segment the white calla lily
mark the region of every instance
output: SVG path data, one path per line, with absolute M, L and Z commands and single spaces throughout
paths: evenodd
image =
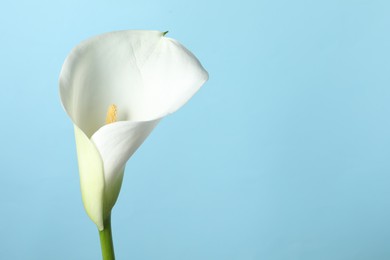
M 179 43 L 173 39 L 165 37 L 165 33 L 157 31 L 120 31 L 105 34 L 86 40 L 74 48 L 64 62 L 60 75 L 59 84 L 62 105 L 71 119 L 74 125 L 79 167 L 81 189 L 84 206 L 88 215 L 100 230 L 104 230 L 104 221 L 109 216 L 119 194 L 126 162 L 141 144 L 163 117 L 175 111 L 188 101 L 208 79 L 208 75 L 195 56 Z M 105 123 L 107 109 L 115 103 L 115 122 Z

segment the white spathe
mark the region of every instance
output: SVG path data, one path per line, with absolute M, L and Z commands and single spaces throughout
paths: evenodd
M 208 74 L 194 55 L 178 42 L 173 39 L 165 37 L 163 32 L 155 31 L 118 31 L 94 37 L 81 43 L 74 48 L 65 60 L 60 74 L 59 85 L 62 104 L 74 125 L 79 167 L 81 189 L 84 206 L 88 215 L 100 230 L 104 229 L 103 221 L 109 216 L 119 194 L 126 162 L 146 138 L 163 117 L 177 110 L 183 105 L 195 94 L 208 78 Z M 118 121 L 107 125 L 105 121 L 107 110 L 112 103 L 118 107 Z

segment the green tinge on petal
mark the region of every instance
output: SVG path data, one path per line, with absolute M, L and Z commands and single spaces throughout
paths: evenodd
M 104 205 L 103 218 L 106 219 L 111 213 L 111 211 L 115 204 L 118 198 L 120 192 L 124 174 L 124 166 L 123 169 L 116 173 L 114 178 L 111 179 L 109 183 L 105 183 L 104 201 Z
M 103 163 L 99 153 L 95 146 L 85 134 L 75 124 L 74 127 L 79 169 L 81 190 L 84 207 L 88 215 L 97 226 L 100 231 L 104 229 L 103 203 L 104 189 L 104 176 Z

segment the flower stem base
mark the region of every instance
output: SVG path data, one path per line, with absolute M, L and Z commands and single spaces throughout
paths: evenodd
M 99 231 L 100 240 L 103 260 L 115 260 L 114 248 L 113 244 L 111 226 L 111 216 L 109 216 L 104 222 L 104 229 L 101 231 Z

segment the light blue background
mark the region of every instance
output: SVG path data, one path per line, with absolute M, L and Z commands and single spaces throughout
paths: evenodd
M 196 54 L 210 74 L 210 80 L 187 105 L 161 123 L 128 163 L 121 195 L 113 213 L 113 228 L 117 259 L 152 260 L 381 260 L 390 259 L 390 35 L 390 1 L 361 0 L 285 1 L 281 0 L 205 1 L 42 1 L 3 1 L 0 10 L 0 115 L 1 120 L 0 137 L 1 174 L 0 179 L 0 259 L 72 259 L 95 260 L 101 257 L 97 229 L 85 214 L 81 201 L 72 124 L 60 106 L 57 80 L 62 63 L 71 48 L 84 39 L 105 32 L 124 29 L 146 29 L 169 30 L 169 36 L 177 39 Z

